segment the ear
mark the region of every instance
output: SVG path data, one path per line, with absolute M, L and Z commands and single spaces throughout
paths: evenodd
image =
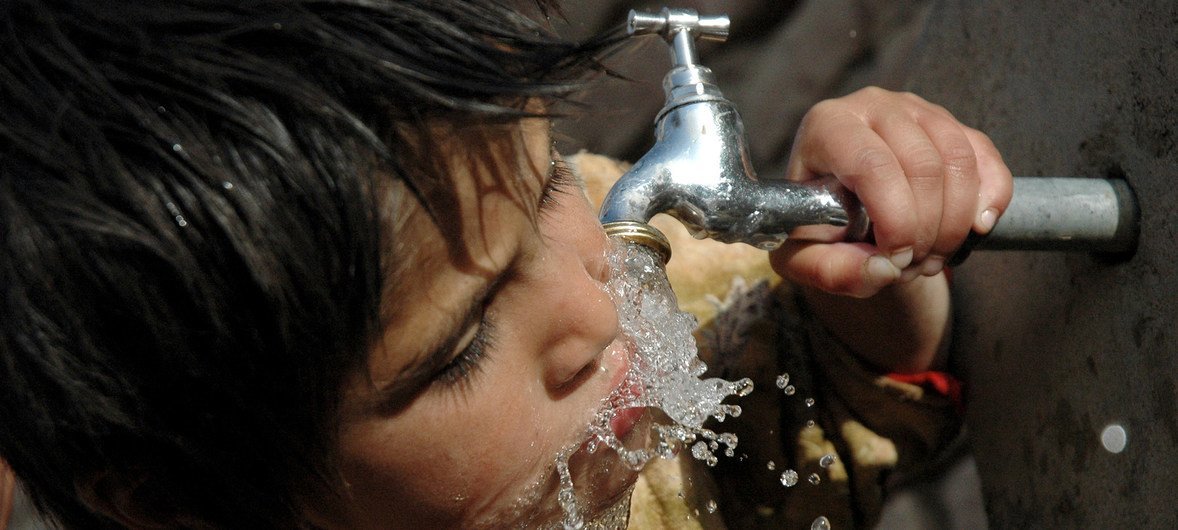
M 136 529 L 153 529 L 176 528 L 180 521 L 174 506 L 159 496 L 160 489 L 152 486 L 153 482 L 145 470 L 103 470 L 74 485 L 78 499 L 92 511 L 107 517 L 125 527 Z

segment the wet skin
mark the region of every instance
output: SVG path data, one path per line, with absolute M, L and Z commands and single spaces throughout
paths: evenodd
M 344 502 L 315 510 L 314 520 L 327 527 L 366 528 L 435 527 L 470 528 L 531 526 L 561 518 L 556 496 L 559 484 L 553 467 L 558 453 L 579 447 L 595 411 L 625 375 L 626 343 L 620 338 L 616 310 L 605 289 L 607 240 L 580 187 L 559 177 L 553 179 L 547 121 L 527 120 L 521 130 L 526 155 L 502 168 L 470 168 L 455 160 L 452 173 L 458 188 L 457 217 L 465 252 L 452 252 L 442 231 L 415 202 L 398 236 L 405 242 L 400 259 L 413 260 L 391 292 L 391 319 L 380 343 L 370 354 L 367 377 L 359 375 L 346 384 L 339 449 L 346 488 Z M 570 460 L 582 508 L 592 511 L 617 501 L 637 477 L 605 449 L 589 456 L 582 448 Z M 508 187 L 488 177 L 490 171 L 511 171 Z

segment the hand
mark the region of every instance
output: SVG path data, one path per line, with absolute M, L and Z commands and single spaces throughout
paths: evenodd
M 972 230 L 980 234 L 988 233 L 1010 201 L 1012 182 L 1010 173 L 987 135 L 959 123 L 947 110 L 911 94 L 866 88 L 847 96 L 818 103 L 806 114 L 796 136 L 786 178 L 799 182 L 831 174 L 859 197 L 874 224 L 875 243 L 820 243 L 789 241 L 771 256 L 775 270 L 792 281 L 831 293 L 862 298 L 871 296 L 890 285 L 910 282 L 919 276 L 936 276 Z

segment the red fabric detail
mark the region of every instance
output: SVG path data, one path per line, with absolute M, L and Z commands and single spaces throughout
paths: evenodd
M 949 398 L 954 404 L 958 412 L 964 412 L 964 408 L 962 396 L 962 384 L 960 380 L 948 373 L 936 371 L 928 371 L 917 373 L 891 373 L 886 376 L 896 381 L 915 385 L 938 393 Z

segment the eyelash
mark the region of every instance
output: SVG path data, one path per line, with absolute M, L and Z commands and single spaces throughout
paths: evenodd
M 494 325 L 485 313 L 477 331 L 469 344 L 439 372 L 436 381 L 447 386 L 452 386 L 464 383 L 481 370 L 482 364 L 488 354 L 488 350 L 492 348 Z
M 539 203 L 539 211 L 542 213 L 556 205 L 558 201 L 557 194 L 568 192 L 569 187 L 575 185 L 577 180 L 570 167 L 560 158 L 554 154 L 552 163 L 553 167 L 547 183 L 545 187 L 542 191 Z

